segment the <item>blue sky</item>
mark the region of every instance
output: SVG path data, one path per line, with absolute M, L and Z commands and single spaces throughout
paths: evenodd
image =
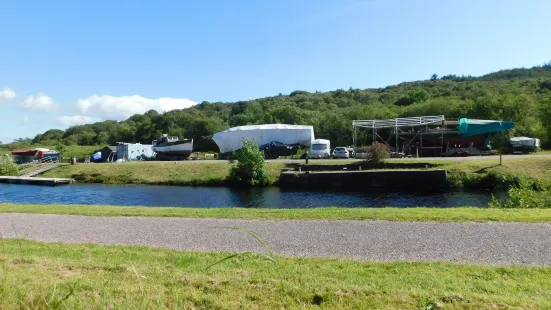
M 288 93 L 294 90 L 325 91 L 341 88 L 369 88 L 428 78 L 434 73 L 480 75 L 505 68 L 530 67 L 551 60 L 551 41 L 549 37 L 551 0 L 488 0 L 480 1 L 402 0 L 332 0 L 138 1 L 30 1 L 3 1 L 0 11 L 0 141 L 7 142 L 18 137 L 31 137 L 50 128 L 66 128 L 71 125 L 108 119 L 122 120 L 134 113 L 153 108 L 162 111 L 189 106 L 200 101 L 235 101 Z

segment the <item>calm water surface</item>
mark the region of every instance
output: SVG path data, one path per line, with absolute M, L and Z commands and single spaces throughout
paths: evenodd
M 103 205 L 140 206 L 163 206 L 186 207 L 242 207 L 265 208 L 309 208 L 335 206 L 340 207 L 414 207 L 418 206 L 435 207 L 449 207 L 466 206 L 486 207 L 491 198 L 491 193 L 453 192 L 425 194 L 401 193 L 386 193 L 328 192 L 294 191 L 282 190 L 276 187 L 252 189 L 234 189 L 222 187 L 195 187 L 149 186 L 82 185 L 60 186 L 56 187 L 0 184 L 0 202 L 35 204 L 80 204 Z

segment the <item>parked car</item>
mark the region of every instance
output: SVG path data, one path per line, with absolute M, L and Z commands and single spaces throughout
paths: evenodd
M 346 147 L 336 147 L 333 152 L 333 158 L 349 158 L 349 152 Z

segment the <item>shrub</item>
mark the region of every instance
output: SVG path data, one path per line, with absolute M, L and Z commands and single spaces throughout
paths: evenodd
M 390 157 L 390 150 L 388 146 L 386 144 L 378 142 L 374 142 L 368 149 L 368 154 L 369 152 L 370 156 L 368 160 L 373 163 L 380 163 L 384 161 L 386 159 Z
M 520 184 L 511 187 L 507 192 L 508 196 L 507 200 L 497 199 L 492 195 L 492 200 L 489 204 L 489 207 L 496 208 L 551 208 L 551 193 L 544 191 L 534 191 L 532 185 L 522 181 Z
M 18 172 L 17 165 L 10 160 L 3 157 L 0 157 L 0 176 L 17 176 Z
M 233 157 L 238 161 L 237 166 L 232 167 L 230 170 L 230 181 L 235 184 L 250 186 L 263 186 L 268 184 L 268 175 L 264 166 L 264 153 L 260 151 L 258 146 L 248 139 L 244 137 L 243 142 L 243 148 L 233 152 Z

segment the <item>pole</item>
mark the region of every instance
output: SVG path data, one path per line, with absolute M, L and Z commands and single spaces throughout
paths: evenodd
M 423 135 L 422 130 L 421 128 L 420 139 L 420 146 L 421 150 L 420 155 L 423 156 Z
M 356 125 L 355 127 L 353 123 L 354 130 L 353 143 L 354 149 L 356 149 Z
M 398 140 L 398 131 L 397 118 L 395 121 L 395 126 L 396 142 L 396 146 L 395 151 L 397 155 L 399 151 Z
M 502 154 L 504 149 L 503 145 L 503 143 L 499 149 L 500 159 L 500 164 L 499 164 L 501 167 L 502 163 Z M 503 140 L 504 136 L 504 134 L 502 131 L 501 136 L 501 142 L 503 142 L 504 138 Z
M 441 158 L 443 155 L 443 143 L 444 139 L 443 137 L 444 133 L 442 128 L 441 139 L 441 149 L 440 147 L 441 154 Z

